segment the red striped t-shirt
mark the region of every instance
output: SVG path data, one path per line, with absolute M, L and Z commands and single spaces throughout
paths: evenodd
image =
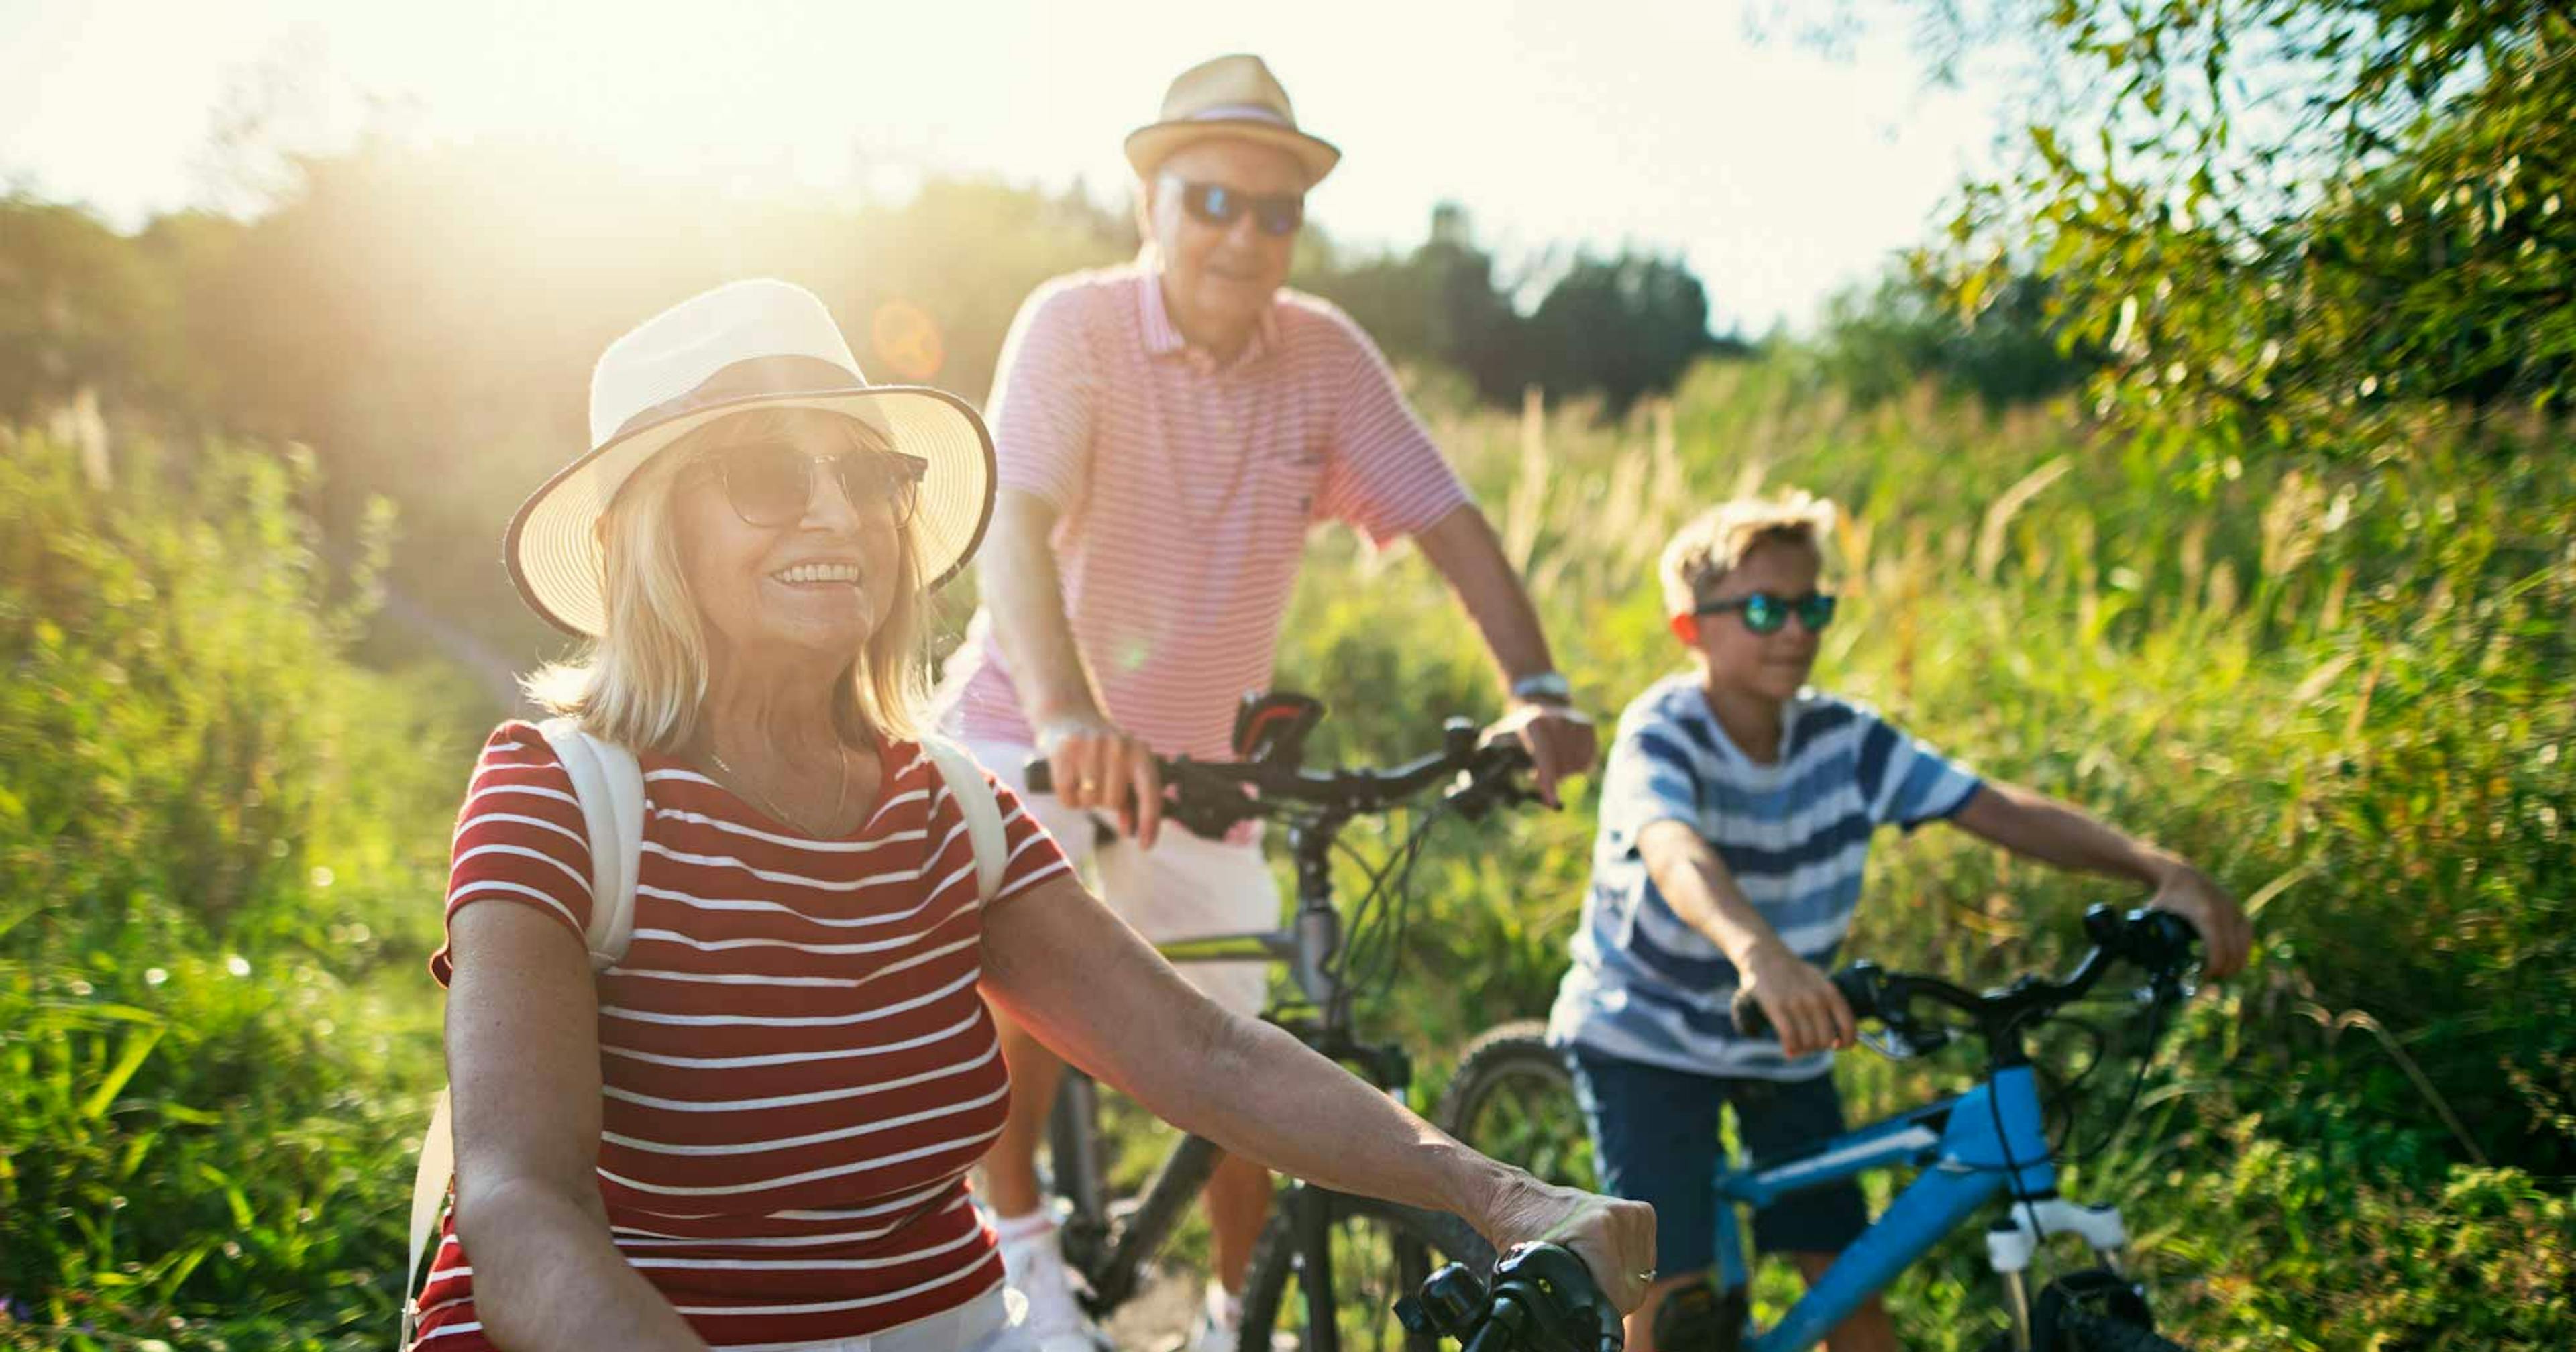
M 970 1208 L 962 1177 L 1000 1131 L 1009 1088 L 991 1017 L 979 993 L 982 908 L 967 821 L 934 764 L 914 743 L 887 745 L 881 799 L 864 826 L 846 839 L 817 839 L 762 814 L 683 763 L 643 754 L 646 810 L 631 943 L 620 963 L 597 977 L 604 1116 L 597 1173 L 617 1246 L 713 1347 L 741 1347 L 861 1336 L 943 1311 L 993 1289 L 1002 1279 L 995 1241 Z M 590 851 L 570 779 L 536 727 L 511 721 L 488 740 L 458 820 L 446 914 L 485 900 L 530 906 L 558 920 L 578 940 L 590 919 Z M 488 1349 L 473 1303 L 472 1265 L 449 1221 L 423 1293 L 419 1347 L 454 1352 Z M 1062 852 L 1007 788 L 996 785 L 1009 857 L 997 903 L 1067 868 Z M 452 953 L 443 947 L 430 964 L 443 985 L 452 977 Z
M 1226 758 L 1239 696 L 1270 684 L 1279 632 L 1311 526 L 1327 520 L 1348 522 L 1381 545 L 1425 529 L 1470 499 L 1398 389 L 1389 366 L 1359 327 L 1324 300 L 1281 291 L 1244 354 L 1222 367 L 1186 343 L 1166 311 L 1156 271 L 1143 263 L 1057 278 L 1025 301 L 1003 348 L 990 410 L 1001 486 L 1038 495 L 1059 512 L 1053 544 L 1072 632 L 1111 719 L 1161 753 Z M 1032 743 L 1020 692 L 985 611 L 977 613 L 947 675 L 941 698 L 953 726 L 971 740 Z

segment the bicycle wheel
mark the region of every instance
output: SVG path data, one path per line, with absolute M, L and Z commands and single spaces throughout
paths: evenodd
M 2080 1311 L 2069 1313 L 2061 1324 L 2058 1346 L 2066 1352 L 2188 1352 L 2182 1346 L 2145 1327 Z
M 1588 1126 L 1578 1102 L 1563 1051 L 1546 1044 L 1543 1021 L 1527 1020 L 1500 1025 L 1471 1041 L 1433 1114 L 1435 1123 L 1467 1145 L 1495 1159 L 1521 1167 L 1545 1181 L 1595 1192 L 1600 1187 Z
M 1481 1276 L 1491 1270 L 1494 1253 L 1462 1220 L 1446 1214 L 1302 1186 L 1287 1192 L 1255 1249 L 1246 1284 L 1240 1344 L 1241 1352 L 1309 1352 L 1324 1345 L 1318 1332 L 1329 1323 L 1337 1352 L 1437 1352 L 1438 1340 L 1409 1334 L 1394 1316 L 1394 1302 L 1418 1289 L 1434 1269 L 1450 1261 L 1463 1262 Z M 1318 1216 L 1324 1239 L 1325 1280 L 1316 1281 L 1308 1243 Z

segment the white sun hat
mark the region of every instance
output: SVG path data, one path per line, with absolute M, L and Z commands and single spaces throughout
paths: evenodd
M 928 462 L 912 524 L 926 586 L 935 588 L 954 576 L 974 553 L 992 514 L 995 480 L 994 444 L 980 417 L 961 398 L 935 388 L 868 384 L 825 305 L 810 292 L 781 280 L 757 279 L 730 283 L 689 299 L 645 321 L 612 343 L 594 368 L 590 397 L 591 448 L 539 488 L 517 511 L 505 536 L 505 560 L 523 599 L 546 620 L 576 635 L 599 637 L 604 626 L 604 561 L 597 525 L 621 486 L 653 456 L 709 422 L 753 407 L 809 408 L 848 416 L 879 431 L 897 451 Z

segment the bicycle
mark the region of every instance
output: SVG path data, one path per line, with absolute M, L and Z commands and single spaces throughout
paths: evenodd
M 1447 720 L 1440 751 L 1395 766 L 1306 769 L 1305 741 L 1324 713 L 1320 702 L 1276 692 L 1245 696 L 1234 729 L 1235 762 L 1159 757 L 1168 821 L 1212 839 L 1256 817 L 1285 825 L 1297 900 L 1287 929 L 1164 942 L 1158 951 L 1175 963 L 1256 960 L 1285 964 L 1303 1003 L 1274 1008 L 1265 1017 L 1400 1099 L 1411 1085 L 1410 1060 L 1400 1046 L 1362 1040 L 1354 1028 L 1357 998 L 1389 977 L 1404 925 L 1403 883 L 1433 824 L 1452 816 L 1473 820 L 1534 797 L 1515 778 L 1529 761 L 1518 743 L 1484 741 L 1468 719 Z M 1309 1352 L 1400 1347 L 1430 1352 L 1436 1337 L 1407 1330 L 1391 1313 L 1399 1298 L 1424 1284 L 1439 1258 L 1481 1268 L 1494 1261 L 1491 1246 L 1455 1216 L 1299 1185 L 1284 1190 L 1253 1254 L 1245 1288 L 1241 1343 L 1246 1352 L 1273 1352 L 1273 1333 Z M 1062 1252 L 1087 1287 L 1082 1304 L 1099 1319 L 1127 1301 L 1210 1175 L 1218 1150 L 1206 1139 L 1186 1135 L 1168 1152 L 1134 1202 L 1112 1202 L 1102 1166 L 1097 1085 L 1068 1066 L 1049 1122 L 1047 1187 L 1056 1196 Z M 1340 831 L 1356 818 L 1401 812 L 1446 783 L 1388 861 L 1375 868 L 1348 925 L 1336 900 L 1331 866 Z M 1038 760 L 1026 768 L 1032 793 L 1051 792 L 1050 767 Z
M 1659 1346 L 1667 1316 L 1697 1319 L 1703 1330 L 1688 1345 L 1730 1352 L 1791 1352 L 1819 1344 L 1827 1331 L 1992 1200 L 2007 1196 L 2010 1205 L 1985 1233 L 1989 1262 L 2001 1282 L 2011 1326 L 1990 1352 L 2181 1352 L 2155 1330 L 2142 1290 L 2121 1271 L 2128 1234 L 2118 1208 L 2073 1203 L 2057 1193 L 2058 1153 L 2045 1128 L 2040 1084 L 2024 1041 L 2037 1027 L 2090 992 L 2117 963 L 2148 975 L 2141 995 L 2151 1011 L 2150 1052 L 2170 1008 L 2185 996 L 2196 936 L 2185 921 L 2164 912 L 2095 906 L 2083 917 L 2091 951 L 2062 979 L 2025 975 L 1998 991 L 1972 992 L 1935 977 L 1889 972 L 1865 961 L 1850 964 L 1831 977 L 1860 1021 L 1881 1025 L 1863 1041 L 1894 1059 L 1925 1055 L 1964 1034 L 1986 1048 L 1985 1074 L 1963 1094 L 1898 1114 L 1758 1167 L 1731 1160 L 1712 1182 L 1722 1200 L 1716 1286 L 1690 1288 L 1692 1311 L 1675 1316 L 1676 1292 L 1658 1318 Z M 1564 1053 L 1545 1042 L 1543 1024 L 1526 1021 L 1493 1029 L 1471 1043 L 1433 1121 L 1472 1147 L 1566 1185 L 1595 1188 L 1588 1143 L 1568 1137 L 1586 1131 Z M 1917 1177 L 1768 1330 L 1751 1327 L 1746 1262 L 1735 1212 L 1796 1191 L 1896 1165 L 1919 1169 Z M 2031 1294 L 2031 1271 L 2048 1239 L 2077 1235 L 2096 1265 L 2061 1276 Z M 1738 991 L 1732 1014 L 1747 1036 L 1768 1036 L 1769 1022 L 1747 992 Z M 1924 1012 L 1927 1005 L 1965 1015 L 1964 1025 Z M 2124 1119 L 2145 1081 L 2143 1062 Z

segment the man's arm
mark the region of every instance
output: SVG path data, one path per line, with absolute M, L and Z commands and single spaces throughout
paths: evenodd
M 1776 1028 L 1785 1054 L 1795 1057 L 1827 1047 L 1850 1047 L 1856 1036 L 1855 1019 L 1847 1002 L 1821 971 L 1789 949 L 1747 899 L 1712 846 L 1684 821 L 1667 818 L 1646 824 L 1637 837 L 1637 848 L 1662 898 L 1684 922 L 1716 944 L 1743 977 L 1746 986 Z
M 1057 510 L 1038 494 L 1006 488 L 999 491 L 979 566 L 979 581 L 1043 754 L 1049 758 L 1056 795 L 1069 807 L 1113 810 L 1125 831 L 1149 848 L 1158 834 L 1162 800 L 1159 774 L 1149 748 L 1116 728 L 1104 714 L 1065 613 L 1061 580 L 1051 541 Z
M 2250 925 L 2234 898 L 2187 860 L 2139 840 L 2064 803 L 2023 787 L 1986 781 L 1952 818 L 1960 827 L 2015 854 L 2063 868 L 2129 879 L 2155 889 L 2150 905 L 2184 917 L 2202 935 L 2205 973 L 2214 979 L 2231 975 L 2242 967 L 2250 947 Z
M 1554 671 L 1553 658 L 1528 594 L 1481 510 L 1469 503 L 1457 506 L 1414 536 L 1418 547 L 1450 585 L 1481 632 L 1507 687 L 1523 677 Z M 1559 805 L 1555 786 L 1561 778 L 1590 769 L 1598 749 L 1592 725 L 1569 706 L 1544 702 L 1514 701 L 1530 707 L 1516 712 L 1518 734 L 1533 756 L 1535 788 L 1551 807 Z

